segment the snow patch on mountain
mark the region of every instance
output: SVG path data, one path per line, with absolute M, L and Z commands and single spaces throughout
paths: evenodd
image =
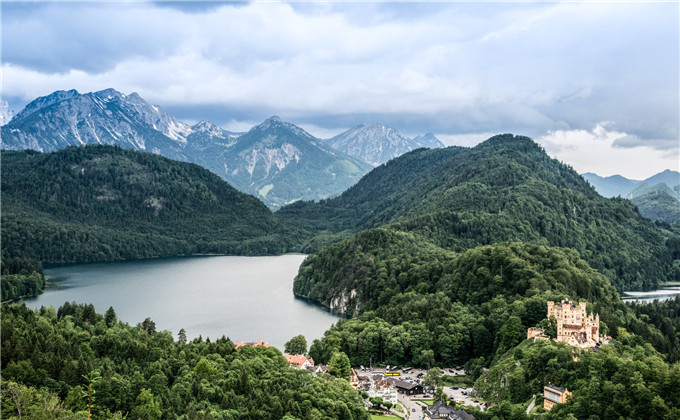
M 10 120 L 14 117 L 14 113 L 12 109 L 10 109 L 9 105 L 4 99 L 0 98 L 0 126 L 2 126 L 10 122 Z

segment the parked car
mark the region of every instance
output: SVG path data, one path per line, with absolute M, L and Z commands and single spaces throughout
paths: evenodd
M 453 386 L 455 387 L 451 387 L 452 390 L 457 390 L 460 388 Z

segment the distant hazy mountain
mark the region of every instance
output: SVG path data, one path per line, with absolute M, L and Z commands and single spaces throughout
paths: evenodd
M 667 169 L 642 181 L 650 185 L 654 185 L 658 183 L 664 183 L 670 187 L 671 189 L 680 184 L 680 172 Z
M 678 195 L 678 185 L 672 188 L 665 183 L 661 182 L 653 185 L 646 182 L 644 182 L 636 188 L 631 192 L 624 197 L 626 198 L 633 199 L 652 192 L 665 194 L 673 198 L 680 200 L 680 195 Z
M 588 172 L 581 175 L 601 194 L 606 197 L 611 197 L 620 196 L 627 197 L 638 187 L 645 183 L 649 185 L 655 185 L 659 183 L 664 183 L 672 189 L 675 185 L 680 185 L 680 173 L 667 169 L 644 180 L 635 180 L 626 178 L 620 175 L 615 175 L 607 177 L 602 177 L 596 174 Z
M 641 215 L 650 219 L 670 223 L 680 223 L 680 201 L 662 189 L 655 189 L 634 197 L 630 200 L 638 207 Z M 675 197 L 679 196 L 675 190 Z M 661 185 L 667 188 L 664 184 L 656 184 Z
M 4 99 L 0 98 L 0 126 L 2 126 L 6 124 L 13 118 L 14 114 L 14 112 L 10 109 L 9 105 Z
M 401 135 L 397 130 L 375 123 L 370 125 L 360 124 L 328 140 L 329 144 L 334 148 L 356 158 L 377 166 L 412 150 L 422 147 L 434 148 L 445 146 L 431 133 L 412 139 Z
M 608 197 L 623 196 L 629 193 L 639 185 L 640 185 L 641 181 L 628 179 L 620 175 L 615 175 L 607 177 L 602 177 L 594 173 L 587 172 L 581 175 L 603 196 Z
M 633 180 L 617 175 L 604 178 L 592 173 L 581 174 L 602 195 L 606 197 L 620 196 L 629 199 L 638 206 L 641 215 L 650 219 L 672 223 L 680 223 L 680 173 L 667 169 L 644 180 Z
M 271 209 L 299 199 L 313 200 L 331 197 L 338 194 L 353 184 L 370 169 L 369 165 L 336 151 L 298 127 L 273 118 L 245 133 L 231 133 L 207 121 L 203 121 L 191 127 L 169 115 L 160 108 L 150 104 L 135 93 L 126 95 L 111 89 L 81 95 L 76 90 L 59 91 L 32 101 L 8 124 L 2 127 L 2 148 L 11 150 L 30 149 L 46 152 L 54 151 L 73 145 L 96 144 L 110 144 L 159 154 L 169 158 L 197 163 L 211 170 L 243 192 L 259 196 Z

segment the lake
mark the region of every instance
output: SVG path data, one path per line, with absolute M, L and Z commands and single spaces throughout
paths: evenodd
M 52 306 L 57 308 L 67 302 L 92 303 L 98 312 L 102 314 L 112 305 L 119 319 L 134 325 L 149 317 L 155 322 L 157 330 L 170 330 L 176 339 L 178 331 L 183 327 L 190 339 L 200 336 L 214 340 L 224 335 L 235 341 L 266 341 L 282 350 L 284 343 L 295 335 L 304 334 L 309 346 L 314 338 L 319 338 L 340 317 L 316 305 L 294 297 L 292 290 L 294 278 L 305 255 L 284 255 L 269 257 L 207 256 L 142 260 L 106 263 L 76 264 L 44 269 L 49 281 L 44 294 L 24 301 L 29 307 Z
M 680 286 L 670 286 L 668 287 L 664 287 L 660 289 L 655 290 L 646 292 L 623 292 L 622 297 L 623 301 L 630 301 L 651 302 L 656 299 L 661 300 L 666 300 L 675 298 L 675 296 L 680 295 Z

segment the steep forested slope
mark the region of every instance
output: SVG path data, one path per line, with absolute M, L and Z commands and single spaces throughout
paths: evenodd
M 679 257 L 674 241 L 667 241 L 676 236 L 640 216 L 635 206 L 622 198 L 608 199 L 602 197 L 569 167 L 551 158 L 529 138 L 501 134 L 471 149 L 453 148 L 430 150 L 416 150 L 377 168 L 366 176 L 356 185 L 335 199 L 293 204 L 277 212 L 278 217 L 301 226 L 335 234 L 386 225 L 393 230 L 408 232 L 444 249 L 460 252 L 475 246 L 505 241 L 523 241 L 546 245 L 572 248 L 620 289 L 654 287 L 658 282 L 666 280 L 673 260 Z
M 279 253 L 293 249 L 299 235 L 298 230 L 288 228 L 280 221 L 257 199 L 239 192 L 215 175 L 197 165 L 173 161 L 151 154 L 107 146 L 74 147 L 48 154 L 27 151 L 19 152 L 3 151 L 2 174 L 2 232 L 4 257 L 30 257 L 46 262 L 96 261 L 186 254 L 200 252 L 213 252 L 243 254 L 264 254 Z

